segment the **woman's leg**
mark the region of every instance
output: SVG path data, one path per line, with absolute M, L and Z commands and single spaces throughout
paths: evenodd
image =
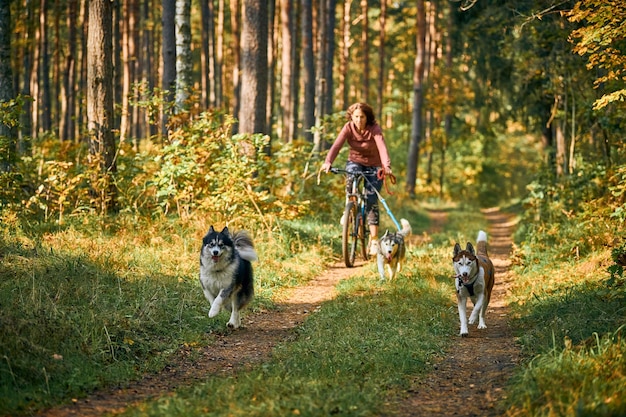
M 367 217 L 370 233 L 370 254 L 373 255 L 377 254 L 378 250 L 378 242 L 379 216 L 378 196 L 376 191 L 380 192 L 382 186 L 382 182 L 375 174 L 368 177 L 369 182 L 367 186 L 367 208 L 366 206 Z

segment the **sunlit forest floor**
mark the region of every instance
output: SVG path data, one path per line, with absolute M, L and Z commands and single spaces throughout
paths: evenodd
M 50 417 L 73 416 L 96 416 L 120 412 L 130 406 L 138 406 L 146 399 L 165 396 L 179 388 L 203 381 L 207 375 L 234 375 L 269 360 L 275 347 L 297 337 L 295 331 L 309 315 L 317 311 L 322 303 L 336 296 L 336 287 L 341 281 L 366 272 L 369 265 L 361 261 L 353 268 L 347 268 L 339 261 L 306 285 L 288 289 L 279 295 L 277 308 L 269 310 L 260 309 L 244 317 L 244 328 L 236 331 L 222 330 L 210 346 L 182 346 L 176 360 L 170 364 L 159 374 L 149 375 L 130 385 L 97 392 L 85 398 L 74 400 L 71 405 L 47 410 L 38 415 Z M 434 371 L 427 375 L 416 375 L 409 388 L 389 400 L 389 415 L 411 416 L 436 415 L 470 415 L 491 416 L 500 415 L 498 404 L 505 394 L 504 388 L 518 360 L 519 353 L 509 327 L 505 299 L 509 284 L 508 258 L 511 248 L 511 217 L 498 211 L 485 212 L 489 223 L 489 246 L 496 270 L 496 284 L 487 316 L 488 330 L 478 331 L 473 327 L 468 338 L 457 338 L 446 352 L 435 357 Z M 431 226 L 427 232 L 411 238 L 413 244 L 423 243 L 430 233 L 440 232 L 446 220 L 444 211 L 431 211 Z

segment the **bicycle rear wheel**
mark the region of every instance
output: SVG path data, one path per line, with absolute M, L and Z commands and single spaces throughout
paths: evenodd
M 354 266 L 358 238 L 357 219 L 357 209 L 355 203 L 352 201 L 348 201 L 345 206 L 342 239 L 342 249 L 345 265 L 350 268 Z

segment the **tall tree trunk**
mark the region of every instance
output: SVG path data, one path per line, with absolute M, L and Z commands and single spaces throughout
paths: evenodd
M 215 75 L 214 83 L 215 87 L 215 106 L 221 108 L 223 104 L 223 94 L 224 76 L 223 72 L 224 58 L 223 60 L 224 52 L 224 33 L 225 11 L 225 7 L 224 0 L 218 0 L 218 12 L 217 16 L 216 39 Z
M 175 26 L 176 0 L 162 0 L 162 85 L 162 89 L 167 92 L 164 98 L 167 102 L 173 102 L 174 96 L 176 77 L 176 31 Z M 167 129 L 169 114 L 169 110 L 166 108 L 161 109 L 162 115 L 162 120 L 161 131 L 163 136 L 167 138 Z
M 21 94 L 25 96 L 31 96 L 31 85 L 30 83 L 32 71 L 33 42 L 34 38 L 35 30 L 33 22 L 33 10 L 34 5 L 32 0 L 25 0 L 24 7 L 26 11 L 26 25 L 25 38 L 23 42 L 24 46 L 23 64 L 22 69 L 23 73 Z M 30 141 L 24 139 L 32 136 L 32 105 L 30 100 L 25 100 L 21 120 L 21 139 L 19 145 L 20 150 L 25 153 L 30 149 Z M 9 45 L 11 44 L 2 42 L 2 45 Z M 8 29 L 11 26 L 2 26 Z
M 129 104 L 129 100 L 131 85 L 133 81 L 133 69 L 131 61 L 135 56 L 134 46 L 131 31 L 135 24 L 135 20 L 132 14 L 133 9 L 131 4 L 134 0 L 123 0 L 122 11 L 123 20 L 122 21 L 122 58 L 123 70 L 122 93 L 120 132 L 120 141 L 124 142 L 128 136 L 129 132 L 130 119 Z
M 191 0 L 176 0 L 176 99 L 176 112 L 187 111 L 188 101 L 192 86 L 192 69 L 193 71 L 191 48 L 191 25 L 190 20 Z
M 345 109 L 350 105 L 349 92 L 350 91 L 349 84 L 349 77 L 348 77 L 350 53 L 351 39 L 350 32 L 351 24 L 350 11 L 352 0 L 344 0 L 342 24 L 342 48 L 340 62 L 340 79 L 342 95 L 342 108 Z
M 0 0 L 0 103 L 4 103 L 12 100 L 15 96 L 13 85 L 13 78 L 11 64 L 11 19 L 10 6 L 11 0 Z M 8 172 L 12 170 L 17 158 L 17 148 L 15 135 L 15 131 L 10 125 L 0 122 L 0 172 Z
M 267 87 L 267 57 L 268 27 L 267 4 L 266 0 L 244 0 L 244 8 L 242 18 L 242 58 L 241 66 L 242 70 L 241 77 L 241 105 L 238 117 L 239 121 L 238 131 L 242 133 L 267 133 L 266 122 Z
M 315 125 L 315 75 L 313 45 L 313 27 L 312 4 L 312 0 L 302 0 L 302 42 L 303 64 L 304 100 L 303 108 L 304 116 L 303 126 L 305 139 L 310 142 L 313 142 L 313 135 L 310 129 Z
M 454 9 L 451 2 L 448 2 L 448 14 L 446 24 L 445 57 L 447 73 L 444 89 L 444 96 L 449 99 L 452 95 L 452 76 L 453 54 L 452 46 L 454 29 Z M 439 197 L 443 200 L 446 169 L 447 148 L 452 136 L 452 106 L 450 102 L 445 106 L 444 125 L 444 132 L 442 140 L 440 164 L 439 187 Z
M 40 0 L 40 57 L 41 61 L 39 69 L 39 83 L 41 87 L 40 94 L 41 105 L 39 109 L 41 117 L 41 128 L 43 132 L 47 132 L 51 130 L 51 101 L 50 78 L 50 60 L 48 36 L 48 0 Z
M 240 26 L 241 18 L 241 5 L 240 0 L 229 0 L 231 20 L 231 29 L 233 40 L 232 50 L 233 54 L 233 64 L 232 75 L 233 93 L 232 114 L 238 115 L 240 110 L 241 96 L 241 84 L 240 80 L 241 62 L 241 30 Z M 233 125 L 233 133 L 238 132 L 238 124 Z
M 323 76 L 325 80 L 326 93 L 325 95 L 324 114 L 328 115 L 333 113 L 334 93 L 334 81 L 333 83 L 334 70 L 333 63 L 334 65 L 335 44 L 336 10 L 336 0 L 323 0 L 327 2 L 326 22 L 328 35 L 324 40 L 326 52 L 325 54 L 327 58 L 324 63 Z
M 322 138 L 320 130 L 322 117 L 325 113 L 324 105 L 326 100 L 325 98 L 326 92 L 326 80 L 324 79 L 325 69 L 325 61 L 328 59 L 327 54 L 327 48 L 325 44 L 328 37 L 326 11 L 327 4 L 326 0 L 319 0 L 318 5 L 317 46 L 316 69 L 317 78 L 315 88 L 315 124 L 316 128 L 313 135 L 314 143 L 313 152 L 318 155 L 322 148 Z
M 213 106 L 215 101 L 214 83 L 211 81 L 215 80 L 214 68 L 214 11 L 213 0 L 201 0 L 201 43 L 202 41 L 201 50 L 201 102 L 203 107 L 206 108 Z
M 277 20 L 275 18 L 276 4 L 276 0 L 267 0 L 267 5 L 268 9 L 267 13 L 268 17 L 268 46 L 267 51 L 268 63 L 267 68 L 268 78 L 267 82 L 268 88 L 267 94 L 266 119 L 266 130 L 270 138 L 265 151 L 268 156 L 271 152 L 271 139 L 273 135 L 273 127 L 275 96 L 275 78 L 277 63 L 277 31 L 275 25 Z
M 88 54 L 87 77 L 87 107 L 90 153 L 92 160 L 98 163 L 100 170 L 99 176 L 93 184 L 98 194 L 97 200 L 100 204 L 100 210 L 102 214 L 116 210 L 116 190 L 112 175 L 116 170 L 115 156 L 116 152 L 115 139 L 113 133 L 113 89 L 111 81 L 113 76 L 112 59 L 112 21 L 111 2 L 107 0 L 91 0 L 89 4 Z
M 301 38 L 302 34 L 301 27 L 301 3 L 297 0 L 293 0 L 294 15 L 293 24 L 294 42 L 294 46 L 292 51 L 293 73 L 292 89 L 291 91 L 292 97 L 291 101 L 292 117 L 291 123 L 289 127 L 290 135 L 289 133 L 290 141 L 292 141 L 298 136 L 298 128 L 300 109 L 300 73 L 301 55 L 298 46 L 301 45 Z
M 385 53 L 386 39 L 386 8 L 387 0 L 381 0 L 380 11 L 380 19 L 379 17 L 380 24 L 379 47 L 379 61 L 380 59 L 377 95 L 378 114 L 381 119 L 383 119 L 384 98 L 386 76 L 385 71 L 385 62 L 387 58 Z
M 425 44 L 426 32 L 426 21 L 424 0 L 417 0 L 417 25 L 416 56 L 414 66 L 413 91 L 412 127 L 407 166 L 407 171 L 406 190 L 410 196 L 415 196 L 415 189 L 417 176 L 419 152 L 423 129 L 423 104 L 424 100 L 423 96 L 424 68 L 426 56 Z
M 76 58 L 77 22 L 77 0 L 68 0 L 67 7 L 67 17 L 66 17 L 68 33 L 68 48 L 65 66 L 65 73 L 63 78 L 65 99 L 62 102 L 62 116 L 60 130 L 60 136 L 62 141 L 75 141 L 75 130 L 74 123 L 76 72 Z
M 362 97 L 360 101 L 369 102 L 370 78 L 369 42 L 369 31 L 368 8 L 368 0 L 361 0 L 361 29 L 362 27 L 361 36 L 362 60 L 363 69 L 362 82 Z
M 281 110 L 281 126 L 280 135 L 281 139 L 284 143 L 288 143 L 293 140 L 291 128 L 293 115 L 292 100 L 293 68 L 293 62 L 292 57 L 295 46 L 294 37 L 292 36 L 294 27 L 293 0 L 281 0 L 280 8 L 281 20 L 281 33 L 282 43 L 281 66 L 281 96 L 280 100 Z

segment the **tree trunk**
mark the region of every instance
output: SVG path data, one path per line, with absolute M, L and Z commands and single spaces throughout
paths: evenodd
M 241 62 L 241 30 L 240 26 L 241 18 L 241 5 L 240 0 L 229 0 L 231 20 L 231 29 L 233 40 L 232 50 L 233 56 L 233 64 L 232 77 L 233 93 L 232 114 L 239 115 L 241 99 L 241 84 L 240 80 Z M 238 124 L 233 125 L 233 133 L 238 132 Z
M 24 6 L 26 10 L 26 30 L 24 42 L 24 55 L 22 61 L 23 81 L 23 85 L 20 93 L 25 96 L 31 96 L 31 80 L 33 56 L 33 43 L 35 31 L 33 19 L 33 4 L 32 0 L 25 0 Z M 25 100 L 21 120 L 21 138 L 32 137 L 32 104 L 30 100 Z M 26 140 L 21 140 L 19 146 L 21 151 L 24 152 L 30 148 L 30 141 Z M 1 42 L 1 45 L 10 45 L 10 43 Z M 10 26 L 1 25 L 4 28 L 10 28 Z
M 224 0 L 218 0 L 218 12 L 217 16 L 216 39 L 215 75 L 214 83 L 215 89 L 215 107 L 221 108 L 223 104 L 223 87 L 224 83 L 223 72 L 224 58 L 223 60 L 224 52 L 224 37 L 225 7 Z
M 295 47 L 294 37 L 292 36 L 294 25 L 293 0 L 281 0 L 280 8 L 281 20 L 282 53 L 281 58 L 281 97 L 280 99 L 282 120 L 280 134 L 281 139 L 284 143 L 288 143 L 293 140 L 291 127 L 293 114 L 292 101 L 293 67 L 294 64 L 292 58 Z
M 380 9 L 380 19 L 379 17 L 380 24 L 379 47 L 379 73 L 377 93 L 378 114 L 382 121 L 383 116 L 384 100 L 383 100 L 385 88 L 385 62 L 387 58 L 385 53 L 386 31 L 386 6 L 387 0 L 381 0 Z
M 75 141 L 75 134 L 74 115 L 75 106 L 76 62 L 77 22 L 77 0 L 68 0 L 67 7 L 67 17 L 66 17 L 68 33 L 68 46 L 63 79 L 64 100 L 62 100 L 62 110 L 60 130 L 60 137 L 62 141 Z
M 447 28 L 447 36 L 445 44 L 445 55 L 446 67 L 448 71 L 444 88 L 444 96 L 449 99 L 452 95 L 452 76 L 453 54 L 452 46 L 454 26 L 454 10 L 452 3 L 448 3 L 448 16 L 446 24 Z M 447 103 L 445 107 L 444 122 L 444 132 L 442 140 L 439 182 L 439 197 L 443 200 L 444 192 L 444 187 L 446 171 L 446 161 L 448 144 L 452 136 L 452 110 L 451 103 Z
M 315 125 L 315 75 L 313 45 L 313 27 L 312 4 L 312 0 L 302 0 L 302 44 L 303 66 L 304 99 L 303 106 L 304 118 L 303 122 L 304 136 L 308 142 L 313 142 L 313 133 L 309 130 Z
M 322 148 L 322 138 L 320 130 L 322 117 L 326 113 L 324 108 L 326 91 L 326 80 L 324 79 L 325 69 L 325 61 L 328 59 L 327 54 L 327 48 L 325 44 L 328 37 L 327 28 L 328 30 L 326 16 L 327 12 L 326 8 L 327 4 L 326 0 L 319 0 L 318 5 L 317 55 L 316 70 L 317 77 L 315 87 L 315 124 L 316 128 L 313 135 L 314 143 L 313 152 L 318 155 Z
M 335 44 L 336 10 L 336 0 L 323 0 L 327 1 L 326 14 L 327 36 L 324 40 L 325 54 L 327 58 L 324 63 L 323 75 L 325 82 L 325 95 L 324 114 L 328 115 L 333 113 L 334 93 L 334 82 L 333 84 L 334 68 L 333 66 L 334 62 Z
M 424 0 L 417 0 L 417 26 L 416 55 L 414 67 L 413 86 L 412 130 L 407 165 L 407 171 L 406 190 L 410 196 L 415 196 L 415 189 L 417 177 L 418 163 L 420 144 L 422 139 L 423 123 L 423 91 L 425 56 L 426 21 Z
M 116 191 L 114 182 L 110 176 L 116 172 L 115 156 L 116 152 L 115 139 L 113 133 L 113 87 L 111 81 L 113 76 L 112 59 L 112 23 L 111 2 L 107 0 L 91 0 L 89 4 L 89 16 L 87 68 L 87 112 L 91 162 L 97 163 L 100 169 L 99 176 L 92 184 L 96 191 L 101 213 L 115 210 Z
M 162 89 L 167 92 L 164 98 L 167 102 L 173 102 L 174 96 L 176 77 L 176 31 L 175 26 L 176 0 L 162 0 Z M 167 128 L 169 112 L 166 108 L 162 108 L 162 123 L 161 130 L 164 137 L 167 137 Z
M 342 94 L 342 109 L 346 109 L 350 105 L 349 92 L 350 91 L 348 74 L 350 54 L 351 38 L 350 33 L 351 21 L 350 16 L 351 0 L 344 0 L 342 24 L 342 49 L 340 61 L 340 79 Z
M 191 0 L 176 0 L 176 15 L 175 19 L 176 35 L 176 95 L 175 99 L 177 112 L 182 112 L 188 110 L 188 101 L 192 86 L 192 74 L 193 68 L 191 48 L 191 25 L 190 20 Z
M 51 130 L 51 102 L 50 79 L 50 55 L 48 49 L 49 44 L 48 39 L 48 4 L 47 0 L 40 0 L 40 58 L 41 60 L 39 70 L 39 83 L 41 87 L 40 96 L 41 103 L 39 109 L 41 117 L 41 128 L 43 132 L 47 132 Z
M 276 5 L 276 0 L 267 0 L 268 30 L 268 36 L 267 59 L 268 59 L 267 70 L 268 78 L 267 83 L 268 89 L 267 93 L 266 118 L 266 131 L 270 138 L 265 151 L 268 156 L 271 152 L 271 139 L 273 135 L 273 126 L 275 102 L 275 78 L 277 63 L 277 31 L 275 25 L 277 20 L 275 19 Z
M 201 7 L 201 54 L 201 103 L 204 108 L 211 107 L 215 101 L 213 80 L 215 79 L 214 68 L 214 21 L 213 0 L 201 0 Z
M 15 96 L 13 86 L 13 80 L 11 64 L 11 23 L 10 4 L 11 0 L 0 0 L 0 103 L 4 103 L 12 100 Z M 11 171 L 17 158 L 17 149 L 14 129 L 10 126 L 4 123 L 0 122 L 0 172 L 7 172 Z
M 362 61 L 362 66 L 363 70 L 362 75 L 362 96 L 361 101 L 368 102 L 369 104 L 370 77 L 369 42 L 369 32 L 368 9 L 368 0 L 361 0 L 361 11 L 362 15 L 361 28 L 362 28 L 361 35 Z
M 267 53 L 268 31 L 267 4 L 266 0 L 245 0 L 242 18 L 242 53 L 241 66 L 242 70 L 241 77 L 241 105 L 238 117 L 239 121 L 238 133 L 266 133 L 267 75 Z

